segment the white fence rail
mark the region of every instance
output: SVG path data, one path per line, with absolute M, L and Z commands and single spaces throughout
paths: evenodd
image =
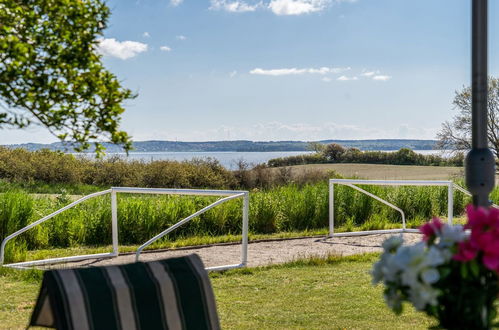
M 375 234 L 395 233 L 414 232 L 418 232 L 418 230 L 406 228 L 406 218 L 403 210 L 383 199 L 357 186 L 358 185 L 378 185 L 401 186 L 446 186 L 448 191 L 448 204 L 447 202 L 448 223 L 452 225 L 453 219 L 453 200 L 454 190 L 457 190 L 467 195 L 471 196 L 471 193 L 451 181 L 442 181 L 406 180 L 367 180 L 345 179 L 329 179 L 329 237 L 355 236 Z M 334 186 L 337 184 L 347 186 L 369 196 L 390 207 L 398 211 L 401 215 L 402 228 L 396 229 L 362 231 L 338 233 L 334 233 Z M 493 207 L 498 207 L 494 203 Z
M 0 266 L 16 268 L 26 268 L 37 266 L 68 262 L 72 262 L 92 259 L 118 257 L 119 253 L 118 224 L 118 212 L 117 193 L 146 194 L 184 195 L 195 196 L 218 196 L 223 198 L 216 201 L 173 225 L 141 245 L 136 252 L 136 260 L 137 262 L 143 249 L 172 231 L 212 208 L 233 199 L 239 198 L 243 198 L 242 215 L 242 241 L 241 262 L 236 264 L 208 267 L 207 270 L 221 270 L 244 267 L 247 265 L 248 252 L 248 230 L 249 208 L 249 193 L 245 191 L 217 190 L 176 189 L 148 188 L 111 187 L 113 188 L 103 191 L 94 193 L 83 197 L 52 213 L 11 234 L 4 239 L 0 246 Z M 5 246 L 9 241 L 30 229 L 87 200 L 104 194 L 111 194 L 111 217 L 112 239 L 112 252 L 87 255 L 82 255 L 22 262 L 8 264 L 4 264 L 5 250 Z

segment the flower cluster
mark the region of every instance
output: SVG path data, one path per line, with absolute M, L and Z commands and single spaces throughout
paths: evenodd
M 425 309 L 427 305 L 436 305 L 439 292 L 433 285 L 441 278 L 438 267 L 452 260 L 453 254 L 451 248 L 465 239 L 465 233 L 462 227 L 445 225 L 436 218 L 420 228 L 423 235 L 423 241 L 411 246 L 403 245 L 403 238 L 399 236 L 394 236 L 386 240 L 383 244 L 384 251 L 380 260 L 374 265 L 372 273 L 374 285 L 382 281 L 385 285 L 385 299 L 388 305 L 396 312 L 400 312 L 402 308 L 402 301 L 408 300 L 419 310 Z
M 480 254 L 483 263 L 488 269 L 499 273 L 499 210 L 494 208 L 489 209 L 479 208 L 475 208 L 469 204 L 467 211 L 469 220 L 465 228 L 471 230 L 469 240 L 460 243 L 458 252 L 454 257 L 455 260 L 466 262 L 474 259 Z
M 497 314 L 494 305 L 499 293 L 499 209 L 486 209 L 467 206 L 468 222 L 464 227 L 444 224 L 437 217 L 419 228 L 423 235 L 422 241 L 413 245 L 405 245 L 402 236 L 395 236 L 388 239 L 383 243 L 383 252 L 380 259 L 373 267 L 372 274 L 374 284 L 382 282 L 385 288 L 384 293 L 386 303 L 397 313 L 402 312 L 402 302 L 409 301 L 418 310 L 423 311 L 439 320 L 439 326 L 446 328 L 490 329 Z

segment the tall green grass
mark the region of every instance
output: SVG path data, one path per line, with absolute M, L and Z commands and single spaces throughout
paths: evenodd
M 322 182 L 317 184 L 289 185 L 261 191 L 255 189 L 250 194 L 250 212 L 249 216 L 250 232 L 254 234 L 267 234 L 283 232 L 321 229 L 328 227 L 328 182 Z M 7 258 L 14 259 L 22 258 L 24 251 L 41 248 L 109 245 L 111 241 L 111 212 L 109 196 L 100 196 L 85 202 L 62 213 L 16 238 Z M 119 194 L 118 199 L 119 244 L 141 244 L 180 220 L 215 201 L 216 197 L 166 196 Z M 339 185 L 335 187 L 335 226 L 345 230 L 390 228 L 400 226 L 401 218 L 398 212 L 375 200 L 348 187 Z M 447 187 L 395 187 L 365 186 L 363 188 L 385 199 L 403 209 L 410 225 L 416 226 L 435 216 L 445 216 L 447 212 Z M 59 198 L 35 197 L 20 190 L 0 194 L 0 239 L 30 223 L 66 205 L 71 201 L 63 195 Z M 242 217 L 242 200 L 232 200 L 210 210 L 163 238 L 170 241 L 200 236 L 237 235 L 241 233 Z M 456 191 L 454 202 L 454 214 L 460 214 L 469 200 L 462 194 Z M 497 188 L 492 195 L 493 200 L 497 200 L 499 192 Z

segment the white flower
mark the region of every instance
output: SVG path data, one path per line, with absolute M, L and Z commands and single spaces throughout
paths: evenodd
M 423 310 L 429 305 L 437 305 L 440 291 L 432 286 L 441 279 L 438 267 L 449 261 L 452 256 L 451 248 L 466 237 L 461 226 L 451 226 L 445 225 L 438 234 L 439 239 L 437 244 L 428 246 L 425 241 L 409 246 L 404 246 L 402 237 L 392 237 L 383 242 L 384 251 L 379 261 L 374 265 L 371 273 L 373 277 L 373 284 L 384 282 L 386 287 L 385 298 L 388 305 L 395 311 L 400 311 L 402 300 L 408 300 L 419 310 Z
M 382 244 L 384 251 L 389 252 L 393 252 L 397 249 L 402 245 L 404 241 L 402 236 L 392 236 L 384 241 Z
M 433 288 L 429 285 L 418 285 L 411 288 L 409 295 L 409 299 L 417 310 L 423 310 L 428 304 L 433 306 L 437 304 L 437 300 L 439 293 L 439 291 Z
M 438 271 L 434 268 L 429 268 L 421 272 L 421 278 L 425 284 L 432 284 L 437 282 L 440 278 L 440 275 Z
M 412 287 L 417 286 L 423 273 L 433 269 L 438 273 L 434 267 L 438 266 L 444 263 L 445 261 L 440 251 L 432 246 L 430 249 L 425 249 L 425 244 L 424 242 L 414 245 L 400 248 L 394 258 L 398 261 L 398 267 L 402 270 L 401 279 L 402 284 Z
M 437 248 L 433 246 L 428 249 L 428 251 L 426 257 L 426 261 L 425 265 L 430 266 L 438 266 L 446 262 L 446 259 L 442 253 L 442 251 Z
M 451 226 L 446 224 L 441 229 L 440 235 L 440 240 L 438 244 L 439 248 L 444 248 L 452 246 L 457 243 L 463 241 L 466 237 L 466 233 L 461 225 L 455 225 Z
M 388 255 L 388 257 L 382 266 L 382 270 L 383 276 L 385 281 L 392 282 L 396 282 L 399 275 L 401 269 L 395 262 L 395 256 L 393 255 Z
M 425 242 L 421 242 L 411 246 L 403 246 L 398 249 L 394 256 L 393 262 L 396 267 L 402 270 L 407 268 L 410 264 L 414 265 L 417 264 L 423 260 L 425 252 Z

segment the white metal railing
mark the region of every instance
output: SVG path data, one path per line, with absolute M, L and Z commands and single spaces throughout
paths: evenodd
M 172 231 L 212 208 L 233 199 L 239 198 L 243 198 L 242 215 L 242 240 L 241 263 L 237 264 L 208 267 L 207 270 L 221 270 L 244 267 L 247 265 L 248 252 L 249 193 L 245 191 L 219 190 L 174 189 L 152 188 L 113 187 L 104 191 L 94 193 L 83 197 L 52 213 L 7 236 L 2 242 L 0 246 L 0 266 L 16 268 L 27 268 L 33 266 L 45 265 L 59 263 L 80 261 L 90 259 L 115 257 L 119 255 L 118 228 L 118 214 L 117 193 L 184 195 L 207 196 L 220 196 L 225 197 L 207 206 L 173 225 L 149 240 L 138 248 L 136 252 L 136 261 L 138 261 L 141 253 L 144 248 L 166 235 Z M 89 199 L 106 194 L 111 194 L 111 213 L 112 235 L 112 245 L 113 251 L 109 253 L 104 253 L 74 256 L 13 263 L 9 264 L 4 264 L 5 245 L 12 239 L 32 228 L 77 205 Z
M 403 186 L 447 186 L 448 192 L 448 201 L 447 205 L 448 219 L 448 223 L 452 225 L 453 219 L 453 199 L 454 189 L 455 189 L 467 195 L 471 196 L 470 192 L 451 181 L 397 180 L 368 180 L 346 179 L 329 179 L 329 237 L 354 236 L 376 234 L 415 232 L 419 232 L 418 229 L 410 229 L 406 228 L 406 219 L 403 210 L 383 199 L 357 186 L 358 185 L 380 185 Z M 402 228 L 396 229 L 374 230 L 339 233 L 334 233 L 334 185 L 337 184 L 345 185 L 371 197 L 388 206 L 396 210 L 401 214 L 402 222 Z M 494 203 L 493 207 L 498 207 Z

